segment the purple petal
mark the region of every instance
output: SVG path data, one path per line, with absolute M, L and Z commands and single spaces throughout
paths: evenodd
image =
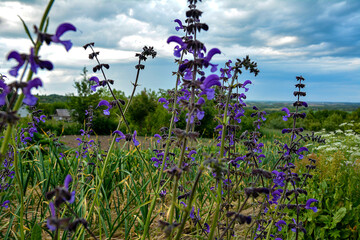
M 45 119 L 47 118 L 46 115 L 41 115 L 40 118 L 41 121 L 45 123 Z
M 176 36 L 172 36 L 168 38 L 167 41 L 168 45 L 170 42 L 175 42 L 182 46 L 186 45 L 185 44 L 180 37 Z
M 56 230 L 56 226 L 51 224 L 51 218 L 48 218 L 47 221 L 47 228 L 48 226 L 49 230 L 54 231 Z
M 99 84 L 99 80 L 98 77 L 94 76 L 90 78 L 89 81 L 93 81 L 97 83 L 98 84 Z
M 208 101 L 209 100 L 212 100 L 215 96 L 215 90 L 213 89 L 206 89 L 205 92 L 207 96 Z
M 52 36 L 51 40 L 56 43 L 60 43 L 61 44 L 65 47 L 66 51 L 68 51 L 71 49 L 72 45 L 71 41 L 69 40 L 61 40 L 59 39 L 65 32 L 70 31 L 76 31 L 76 27 L 69 23 L 64 23 L 60 25 L 59 25 L 54 36 Z
M 126 137 L 121 131 L 117 130 L 113 132 L 113 134 L 117 134 L 121 137 L 120 138 L 116 138 L 115 141 L 118 142 L 122 139 L 125 139 Z
M 70 174 L 68 175 L 67 175 L 64 181 L 64 186 L 67 190 L 69 185 L 69 184 L 72 180 L 72 178 Z
M 310 203 L 311 204 L 314 202 L 319 202 L 319 201 L 313 198 L 309 198 L 306 202 L 306 206 L 310 207 Z
M 6 101 L 6 97 L 9 92 L 10 92 L 10 88 L 2 81 L 0 79 L 0 88 L 2 88 L 3 89 L 1 94 L 0 95 L 0 106 L 1 106 L 5 105 Z
M 303 147 L 299 148 L 300 149 L 296 152 L 299 153 L 305 151 L 309 151 L 306 147 Z
M 280 110 L 283 111 L 288 115 L 290 114 L 290 112 L 288 108 L 285 107 Z
M 98 107 L 103 106 L 107 106 L 108 108 L 104 110 L 103 111 L 105 115 L 110 115 L 109 109 L 110 111 L 111 107 L 111 106 L 109 102 L 105 100 L 101 100 L 98 105 Z
M 242 87 L 244 87 L 248 84 L 252 84 L 253 83 L 249 80 L 246 80 L 242 85 Z
M 221 84 L 219 80 L 219 76 L 215 74 L 212 74 L 205 78 L 205 79 L 203 83 L 202 85 L 201 83 L 201 87 L 203 90 L 211 87 L 215 85 L 220 86 L 221 86 Z
M 198 110 L 197 115 L 198 120 L 202 120 L 204 118 L 205 112 L 203 111 L 199 111 Z
M 160 143 L 160 141 L 162 138 L 159 134 L 155 134 L 154 137 L 160 138 L 157 140 L 157 143 Z
M 214 48 L 210 50 L 207 55 L 205 59 L 204 60 L 208 62 L 210 62 L 211 58 L 212 60 L 213 55 L 217 54 L 221 54 L 221 52 L 218 48 Z
M 220 129 L 224 128 L 223 127 L 222 125 L 219 125 L 215 127 L 215 130 Z
M 158 102 L 163 103 L 168 103 L 168 101 L 164 98 L 160 98 L 159 97 Z
M 42 83 L 40 79 L 38 78 L 34 78 L 34 79 L 29 81 L 27 85 L 23 90 L 23 95 L 24 93 L 25 97 L 23 101 L 26 104 L 32 106 L 36 104 L 37 100 L 38 99 L 31 94 L 31 90 L 32 88 L 36 88 L 36 89 L 40 86 L 42 86 Z
M 137 133 L 137 132 L 135 129 L 133 136 L 133 141 L 135 146 L 138 146 L 140 144 L 138 140 L 136 139 Z
M 190 216 L 191 219 L 194 219 L 195 218 L 194 211 L 195 211 L 193 206 L 192 209 L 189 216 Z
M 204 98 L 200 97 L 197 103 L 199 105 L 201 105 L 205 103 L 205 102 Z
M 13 58 L 14 59 L 18 62 L 18 65 L 13 67 L 9 72 L 10 75 L 16 77 L 18 76 L 18 72 L 21 67 L 22 67 L 25 62 L 25 61 L 18 52 L 14 51 L 13 51 L 8 55 L 7 60 L 9 60 Z
M 72 203 L 75 201 L 75 191 L 74 191 L 72 192 L 71 193 L 71 197 L 69 201 L 67 202 Z
M 4 201 L 1 205 L 2 207 L 6 208 L 10 207 L 9 206 L 10 201 L 8 200 Z
M 69 23 L 64 23 L 60 25 L 59 25 L 56 31 L 55 36 L 59 37 L 58 38 L 62 36 L 65 32 L 70 31 L 76 31 L 76 27 L 73 25 Z
M 282 130 L 282 134 L 289 133 L 293 130 L 291 129 L 286 129 L 288 128 Z
M 183 29 L 183 27 L 182 23 L 179 19 L 175 19 L 174 22 L 178 23 L 180 25 L 177 27 L 175 27 L 176 31 L 180 31 L 178 30 Z
M 56 214 L 54 204 L 53 202 L 50 202 L 49 205 L 52 217 L 53 216 L 57 215 Z
M 59 43 L 63 45 L 65 47 L 66 51 L 69 51 L 70 50 L 72 46 L 72 42 L 69 40 L 65 40 L 63 41 L 59 41 Z
M 208 233 L 210 233 L 210 226 L 206 223 L 204 224 L 205 230 L 204 231 Z
M 18 52 L 14 51 L 11 51 L 13 52 L 10 52 L 7 58 L 7 60 L 9 60 L 13 58 L 14 59 L 18 62 L 21 63 L 19 62 L 24 62 L 23 58 L 21 56 Z

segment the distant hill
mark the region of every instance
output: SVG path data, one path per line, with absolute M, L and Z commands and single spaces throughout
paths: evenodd
M 350 111 L 354 111 L 359 108 L 360 108 L 360 103 L 356 103 L 332 102 L 307 102 L 309 106 L 308 109 L 311 110 L 317 111 L 318 110 L 335 110 Z M 293 103 L 294 102 L 286 101 L 245 101 L 246 105 L 251 107 L 256 105 L 259 109 L 269 111 L 279 111 L 284 107 L 291 107 Z
M 331 110 L 353 111 L 360 108 L 360 103 L 355 103 L 333 102 L 308 102 L 309 106 L 308 110 L 326 110 L 324 109 Z M 260 109 L 268 111 L 280 111 L 284 107 L 291 107 L 294 102 L 286 101 L 252 101 L 250 100 L 245 102 L 249 107 L 256 106 Z M 68 102 L 70 99 L 70 97 L 56 94 L 51 94 L 49 95 L 37 95 L 40 103 L 47 103 L 64 102 Z
M 56 94 L 51 94 L 49 95 L 37 95 L 38 98 L 40 103 L 47 103 L 64 102 L 68 102 L 70 97 L 69 96 L 65 96 Z

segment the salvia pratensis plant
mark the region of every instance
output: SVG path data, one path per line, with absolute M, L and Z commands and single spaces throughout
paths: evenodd
M 306 115 L 301 109 L 309 105 L 301 98 L 306 96 L 304 78 L 298 75 L 293 107 L 294 113 L 284 106 L 283 111 L 283 121 L 292 121 L 292 127 L 283 129 L 282 134 L 290 136 L 286 142 L 274 141 L 279 156 L 275 162 L 268 161 L 261 131 L 268 114 L 255 106 L 247 106 L 245 99 L 252 81 L 239 78 L 245 70 L 257 77 L 260 72 L 256 62 L 251 60 L 249 56 L 226 61 L 221 69 L 212 61 L 222 52 L 217 48 L 207 49 L 205 44 L 199 38 L 199 32 L 209 30 L 209 26 L 201 21 L 202 12 L 196 7 L 200 1 L 188 0 L 185 22 L 175 18 L 176 30 L 184 36 L 169 36 L 167 44 L 175 44 L 173 54 L 176 58 L 177 70 L 173 72 L 175 87 L 167 92 L 167 97 L 163 96 L 157 100 L 171 115 L 170 123 L 154 135 L 157 145 L 147 156 L 141 151 L 136 129 L 132 129 L 126 117 L 139 83 L 140 71 L 145 69 L 144 62 L 150 57 L 155 58 L 157 54 L 153 47 L 144 46 L 141 53 L 137 53 L 136 76 L 129 99 L 118 99 L 114 93 L 114 80 L 108 78 L 105 71 L 111 66 L 100 61 L 100 52 L 95 50 L 95 42 L 87 43 L 82 47 L 89 52 L 88 58 L 94 60 L 93 72 L 101 75 L 89 78 L 93 93 L 103 87 L 107 88 L 112 97 L 111 101 L 103 99 L 86 111 L 87 118 L 78 141 L 78 151 L 65 149 L 51 133 L 46 134 L 55 146 L 50 155 L 56 156 L 56 161 L 48 164 L 55 169 L 61 164 L 60 185 L 53 179 L 46 179 L 48 188 L 42 195 L 48 216 L 42 223 L 54 239 L 66 238 L 79 239 L 86 238 L 85 232 L 94 239 L 102 238 L 104 228 L 106 234 L 112 236 L 106 228 L 111 226 L 111 212 L 105 219 L 101 217 L 106 207 L 112 208 L 112 201 L 120 195 L 126 196 L 128 202 L 115 221 L 119 222 L 115 230 L 125 221 L 126 228 L 132 215 L 136 232 L 141 239 L 153 238 L 150 229 L 155 228 L 167 238 L 181 239 L 185 235 L 205 239 L 285 239 L 287 232 L 294 232 L 296 240 L 301 238 L 301 232 L 305 233 L 305 223 L 301 218 L 305 210 L 317 211 L 316 199 L 307 197 L 306 182 L 312 177 L 311 172 L 315 167 L 316 160 L 310 158 L 306 173 L 298 174 L 295 165 L 296 159 L 302 159 L 309 150 L 303 144 L 308 141 L 325 142 L 321 137 L 304 133 L 304 129 L 299 126 Z M 1 192 L 5 192 L 16 182 L 19 188 L 19 239 L 27 239 L 24 218 L 24 203 L 26 199 L 21 171 L 23 153 L 28 146 L 35 143 L 34 134 L 41 133 L 39 125 L 47 119 L 40 110 L 32 109 L 31 122 L 16 131 L 14 127 L 19 119 L 17 112 L 23 103 L 29 106 L 36 106 L 37 98 L 32 95 L 32 90 L 42 86 L 41 78 L 33 76 L 41 70 L 51 70 L 55 67 L 50 61 L 42 59 L 39 54 L 42 44 L 62 44 L 67 52 L 72 48 L 71 40 L 63 40 L 62 35 L 69 31 L 77 31 L 71 23 L 61 23 L 53 34 L 47 33 L 49 11 L 54 1 L 50 1 L 39 26 L 34 26 L 35 41 L 23 20 L 24 27 L 32 45 L 27 53 L 10 52 L 6 59 L 18 62 L 8 73 L 19 80 L 5 84 L 6 75 L 0 75 L 1 130 L 5 130 L 1 145 Z M 122 140 L 134 148 L 145 171 L 140 174 L 142 178 L 136 184 L 131 174 L 110 188 L 115 189 L 123 183 L 129 188 L 108 196 L 105 189 L 114 178 L 106 176 L 124 170 L 114 169 L 108 170 L 112 164 L 116 144 Z M 99 144 L 90 138 L 94 111 L 98 111 L 107 116 L 112 115 L 115 107 L 120 113 L 117 129 L 112 130 L 112 139 L 109 149 L 102 151 Z M 204 106 L 214 104 L 217 114 L 214 119 L 217 124 L 214 130 L 216 140 L 208 152 L 194 146 L 202 140 L 197 130 L 205 116 Z M 242 120 L 248 116 L 252 119 L 254 129 L 243 131 Z M 131 202 L 138 194 L 138 184 L 146 197 L 132 206 Z M 10 198 L 0 201 L 2 208 L 8 208 L 11 204 Z M 118 158 L 132 154 L 130 147 L 127 153 L 121 148 Z M 142 220 L 136 215 L 139 208 L 143 216 Z M 239 235 L 239 225 L 245 230 Z

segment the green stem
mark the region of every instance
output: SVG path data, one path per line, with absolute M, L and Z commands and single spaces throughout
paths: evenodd
M 183 232 L 183 230 L 185 226 L 186 221 L 192 208 L 192 203 L 194 199 L 195 194 L 197 185 L 198 184 L 203 171 L 204 167 L 205 166 L 201 165 L 199 171 L 197 175 L 193 186 L 191 192 L 189 201 L 187 206 L 185 210 L 185 212 L 183 216 L 183 220 L 181 225 L 175 238 L 175 240 L 179 240 Z
M 10 140 L 11 135 L 13 127 L 13 124 L 9 124 L 4 135 L 4 139 L 1 146 L 0 152 L 0 156 L 4 156 L 7 150 L 8 143 Z M 40 26 L 39 30 L 42 31 L 43 28 L 51 8 L 55 0 L 50 0 L 41 19 Z M 17 100 L 14 107 L 11 111 L 18 111 L 21 106 L 22 102 L 24 98 L 24 94 L 22 92 L 21 94 Z M 37 56 L 40 49 L 42 43 L 40 42 L 39 37 L 36 42 L 36 43 L 34 51 L 34 55 Z M 31 80 L 33 73 L 30 69 L 27 78 L 27 82 Z M 0 157 L 0 165 L 2 165 L 4 158 Z M 23 73 L 22 77 L 25 74 Z
M 20 176 L 18 163 L 18 154 L 15 148 L 14 149 L 14 164 L 16 179 L 17 180 L 20 194 L 20 214 L 19 218 L 20 222 L 20 236 L 22 240 L 26 239 L 25 238 L 24 233 L 24 221 L 23 217 L 24 213 L 24 203 L 23 188 Z M 13 143 L 15 147 L 15 142 L 13 139 Z
M 159 171 L 159 176 L 157 182 L 155 191 L 155 195 L 152 200 L 149 211 L 147 216 L 145 225 L 143 235 L 141 239 L 144 240 L 145 238 L 148 234 L 151 218 L 152 213 L 155 207 L 157 197 L 158 197 L 160 185 L 161 180 L 163 176 L 163 171 L 165 164 L 167 156 L 168 155 L 171 142 L 170 137 L 171 136 L 174 123 L 174 121 L 176 114 L 176 106 L 177 96 L 178 84 L 177 84 L 180 78 L 180 74 L 179 76 L 178 74 L 175 86 L 175 96 L 173 105 L 173 109 L 172 116 L 169 128 L 168 137 L 167 141 L 166 142 L 165 150 L 161 167 Z M 183 53 L 180 60 L 181 63 L 183 55 Z
M 98 199 L 99 191 L 103 182 L 103 179 L 105 174 L 106 166 L 107 166 L 110 159 L 110 155 L 115 145 L 116 136 L 113 136 L 112 142 L 111 143 L 103 165 L 103 167 L 100 174 L 100 178 L 96 187 L 95 195 L 94 196 L 93 201 L 88 212 L 87 218 L 87 222 L 88 221 L 94 209 L 95 205 L 98 201 Z M 130 131 L 130 129 L 125 119 L 125 115 L 132 101 L 136 88 L 138 85 L 137 83 L 139 78 L 140 68 L 139 68 L 137 72 L 133 90 L 129 100 L 124 110 L 122 110 L 118 103 L 117 99 L 114 94 L 108 83 L 107 82 L 109 89 L 110 90 L 113 96 L 113 97 L 117 102 L 118 107 L 121 113 L 122 118 L 120 119 L 116 130 L 119 130 L 122 123 L 122 121 L 124 121 Z M 84 229 L 81 229 L 80 234 L 79 232 L 79 237 L 83 235 Z M 107 80 L 105 74 L 101 68 L 101 70 L 105 79 L 106 80 Z M 138 148 L 135 146 L 141 157 L 144 160 Z M 97 61 L 99 65 L 100 63 L 96 55 L 95 56 Z M 93 52 L 95 52 L 93 48 L 90 46 Z M 150 178 L 150 179 L 152 183 L 152 178 Z M 140 63 L 140 58 L 139 60 L 139 65 Z
M 169 213 L 169 223 L 173 223 L 174 212 L 175 206 L 176 204 L 178 184 L 179 181 L 181 176 L 177 175 L 175 177 L 175 184 L 173 185 L 172 196 L 172 200 Z M 195 91 L 193 86 L 192 89 L 190 103 L 190 107 L 185 131 L 187 136 L 190 130 L 191 125 L 190 122 L 194 109 L 195 95 Z M 183 143 L 181 151 L 180 158 L 178 164 L 178 168 L 181 168 L 184 159 L 185 151 L 187 143 L 187 137 L 184 137 Z M 195 82 L 196 77 L 197 67 L 196 66 L 194 67 L 193 80 L 191 81 Z M 194 51 L 194 58 L 196 58 L 196 51 Z M 168 239 L 170 240 L 171 238 L 171 234 L 170 232 Z M 195 35 L 195 40 L 196 38 L 196 33 Z
M 235 80 L 237 76 L 238 70 L 236 69 L 232 78 L 231 85 L 230 83 L 229 89 L 228 96 L 227 96 L 225 108 L 223 120 L 223 126 L 221 140 L 220 154 L 219 159 L 219 163 L 221 163 L 222 158 L 224 154 L 225 144 L 225 139 L 227 124 L 227 118 L 228 106 L 230 102 L 230 99 L 233 86 Z M 212 240 L 214 237 L 215 231 L 218 221 L 219 212 L 222 198 L 221 197 L 221 191 L 222 185 L 221 181 L 217 181 L 217 193 L 216 206 L 215 210 L 212 224 L 209 236 L 208 240 Z

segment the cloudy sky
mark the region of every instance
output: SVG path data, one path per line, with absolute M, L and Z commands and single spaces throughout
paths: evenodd
M 221 66 L 229 59 L 243 58 L 247 55 L 259 64 L 260 73 L 256 78 L 245 74 L 242 79 L 251 79 L 253 84 L 248 94 L 249 100 L 293 101 L 292 94 L 296 76 L 301 75 L 306 78 L 307 101 L 360 102 L 360 0 L 253 0 L 204 0 L 197 7 L 204 12 L 201 20 L 209 25 L 209 31 L 200 34 L 199 39 L 204 42 L 208 49 L 216 47 L 222 51 L 222 55 L 217 55 L 212 59 Z M 74 45 L 72 49 L 67 53 L 62 45 L 43 46 L 40 53 L 41 57 L 54 63 L 55 69 L 50 72 L 41 72 L 40 76 L 45 84 L 39 92 L 43 94 L 64 94 L 74 92 L 73 83 L 75 79 L 79 79 L 83 66 L 91 70 L 94 63 L 86 57 L 90 54 L 81 47 L 86 43 L 95 42 L 96 49 L 100 51 L 100 60 L 111 65 L 107 72 L 108 78 L 116 80 L 115 87 L 129 94 L 136 74 L 134 66 L 136 62 L 135 53 L 140 51 L 144 45 L 154 46 L 158 53 L 157 57 L 146 62 L 145 70 L 141 72 L 140 80 L 141 88 L 156 90 L 160 88 L 166 89 L 174 87 L 174 79 L 171 73 L 177 69 L 172 54 L 174 45 L 169 45 L 165 42 L 169 36 L 182 34 L 175 31 L 174 19 L 184 20 L 187 3 L 183 0 L 56 0 L 50 13 L 49 33 L 55 32 L 57 26 L 65 21 L 75 25 L 79 31 L 66 33 L 61 39 L 71 39 Z M 21 16 L 31 29 L 34 24 L 38 25 L 47 1 L 42 0 L 0 1 L 0 72 L 9 76 L 8 71 L 16 62 L 6 60 L 8 52 L 14 50 L 29 53 L 30 42 L 26 37 L 21 23 L 17 15 Z

